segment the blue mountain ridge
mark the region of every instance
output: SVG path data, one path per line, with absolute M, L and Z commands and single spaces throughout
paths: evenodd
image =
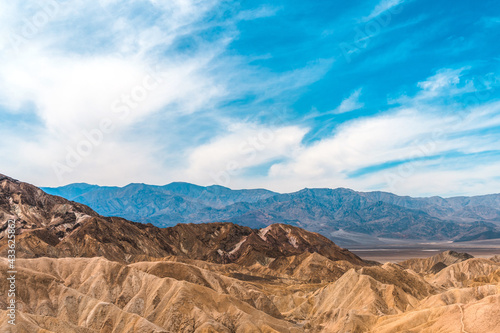
M 379 238 L 425 240 L 444 240 L 463 241 L 500 238 L 500 193 L 482 196 L 445 198 L 439 197 L 417 198 L 401 196 L 386 192 L 359 192 L 344 188 L 331 189 L 327 188 L 304 189 L 293 193 L 278 193 L 263 189 L 233 190 L 226 187 L 215 185 L 206 187 L 182 182 L 175 182 L 162 186 L 139 184 L 132 184 L 122 187 L 109 187 L 79 183 L 53 188 L 41 188 L 48 193 L 60 196 L 89 206 L 101 215 L 122 217 L 134 221 L 153 224 L 160 227 L 172 226 L 180 223 L 231 222 L 255 228 L 260 228 L 275 223 L 284 223 L 300 227 L 310 231 L 318 232 L 333 239 L 340 233 L 351 233 Z

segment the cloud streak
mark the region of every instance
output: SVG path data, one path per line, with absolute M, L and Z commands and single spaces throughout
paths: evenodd
M 469 163 L 457 162 L 461 160 L 468 161 L 470 155 L 495 151 L 500 152 L 496 135 L 492 133 L 488 134 L 488 130 L 499 126 L 500 102 L 486 102 L 458 113 L 450 113 L 446 111 L 448 106 L 441 99 L 462 90 L 460 76 L 462 69 L 455 70 L 445 69 L 417 84 L 421 90 L 412 98 L 405 98 L 404 103 L 411 108 L 396 106 L 380 115 L 350 121 L 338 126 L 334 135 L 296 149 L 296 154 L 287 161 L 274 164 L 270 169 L 268 177 L 278 179 L 307 179 L 306 183 L 313 184 L 332 183 L 336 186 L 344 186 L 348 184 L 359 184 L 357 188 L 370 189 L 376 188 L 405 194 L 412 186 L 422 192 L 411 192 L 422 194 L 440 194 L 444 188 L 451 190 L 453 194 L 464 194 L 466 190 L 459 191 L 459 186 L 443 186 L 424 190 L 418 183 L 422 178 L 421 174 L 432 174 L 432 179 L 437 179 L 439 174 L 443 172 L 443 179 L 449 179 L 447 185 L 451 182 L 449 175 L 445 177 L 445 173 L 462 177 L 455 179 L 457 183 L 462 183 L 469 178 L 469 190 L 478 185 L 473 185 L 478 177 L 465 177 L 465 172 L 455 172 L 458 163 L 477 169 Z M 485 168 L 498 166 L 498 154 L 482 160 Z M 471 84 L 466 84 L 467 92 L 471 91 Z M 356 179 L 352 178 L 351 174 L 357 174 Z
M 405 2 L 405 0 L 383 0 L 376 5 L 368 16 L 364 18 L 365 22 L 373 19 L 379 16 L 383 13 L 392 9 Z
M 360 109 L 364 106 L 364 103 L 360 102 L 359 100 L 361 93 L 362 89 L 360 88 L 353 92 L 348 98 L 344 99 L 341 103 L 332 113 L 335 114 L 340 114 Z

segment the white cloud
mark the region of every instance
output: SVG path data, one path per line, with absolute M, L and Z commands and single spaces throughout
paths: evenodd
M 439 70 L 436 74 L 430 77 L 426 80 L 418 83 L 418 85 L 422 90 L 419 95 L 414 98 L 414 100 L 419 100 L 432 98 L 440 96 L 444 94 L 451 96 L 465 93 L 466 92 L 471 92 L 475 89 L 473 83 L 473 82 L 464 83 L 462 87 L 458 86 L 461 81 L 462 74 L 469 68 L 464 67 L 457 69 L 450 69 L 448 68 Z
M 439 117 L 428 118 L 419 114 L 416 110 L 406 109 L 391 115 L 387 115 L 352 121 L 340 126 L 333 137 L 323 139 L 309 147 L 303 147 L 302 151 L 292 161 L 280 164 L 273 165 L 270 172 L 271 176 L 288 176 L 323 177 L 331 175 L 342 176 L 351 171 L 370 166 L 405 158 L 418 148 L 417 140 L 423 140 L 432 133 L 432 129 L 437 129 L 451 123 L 451 119 L 443 119 Z
M 203 184 L 211 184 L 216 183 L 222 185 L 229 186 L 233 177 L 252 167 L 261 165 L 282 158 L 289 157 L 299 146 L 307 130 L 296 126 L 272 127 L 253 124 L 243 123 L 232 125 L 225 134 L 209 142 L 194 149 L 188 156 L 189 165 L 184 175 L 186 179 L 190 179 Z
M 253 10 L 244 11 L 238 14 L 237 19 L 240 20 L 251 20 L 269 17 L 273 16 L 282 8 L 276 7 L 262 6 L 258 8 Z
M 430 196 L 435 195 L 444 196 L 479 195 L 497 193 L 500 185 L 500 179 L 498 175 L 500 164 L 497 160 L 491 159 L 487 161 L 475 162 L 470 160 L 457 158 L 450 158 L 448 159 L 441 159 L 434 161 L 418 163 L 413 167 L 403 166 L 385 170 L 382 175 L 387 181 L 383 188 L 387 191 L 403 194 L 411 194 L 421 196 Z M 361 180 L 364 182 L 376 184 L 380 174 L 373 174 Z
M 210 99 L 223 93 L 213 82 L 212 78 L 204 76 L 200 73 L 200 69 L 207 60 L 202 58 L 187 59 L 183 63 L 160 64 L 161 71 L 154 71 L 144 62 L 139 59 L 125 59 L 106 56 L 91 58 L 72 58 L 51 56 L 33 51 L 29 56 L 21 55 L 0 67 L 0 76 L 7 79 L 0 81 L 0 93 L 4 105 L 13 111 L 28 103 L 33 103 L 37 107 L 36 111 L 49 130 L 72 133 L 80 129 L 94 126 L 104 117 L 116 118 L 128 123 L 132 123 L 164 107 L 175 103 L 184 105 L 179 109 L 190 113 L 201 105 L 206 105 Z M 129 108 L 128 116 L 123 118 L 119 108 Z
M 390 10 L 403 3 L 406 0 L 383 0 L 377 4 L 372 11 L 366 18 L 365 16 L 365 21 L 368 21 L 376 17 L 389 10 Z
M 364 107 L 364 103 L 360 102 L 359 99 L 362 89 L 360 88 L 353 92 L 348 98 L 344 99 L 341 103 L 333 112 L 335 114 L 339 114 L 348 112 L 356 110 L 361 108 Z
M 463 71 L 463 69 L 444 69 L 446 70 L 441 70 L 436 74 L 432 76 L 426 80 L 418 83 L 418 87 L 422 88 L 425 91 L 433 91 L 431 92 L 439 91 L 452 85 L 457 85 L 460 81 L 460 75 Z
M 36 106 L 36 111 L 50 130 L 73 132 L 78 128 L 95 125 L 102 117 L 109 116 L 117 99 L 121 100 L 123 95 L 137 96 L 132 112 L 127 122 L 131 123 L 170 104 L 177 103 L 177 109 L 191 112 L 201 105 L 206 105 L 210 99 L 224 93 L 204 69 L 225 44 L 212 43 L 199 52 L 183 58 L 159 59 L 150 54 L 159 45 L 166 47 L 184 32 L 179 29 L 195 22 L 213 5 L 214 1 L 196 1 L 197 8 L 193 1 L 178 0 L 157 5 L 164 9 L 163 15 L 165 24 L 143 29 L 133 27 L 135 23 L 125 16 L 115 16 L 113 38 L 108 49 L 77 54 L 59 45 L 62 36 L 55 37 L 49 33 L 50 22 L 46 24 L 46 30 L 21 44 L 18 49 L 5 49 L 0 58 L 0 97 L 4 106 L 15 112 L 23 105 L 31 103 Z M 79 2 L 72 4 L 71 11 L 64 11 L 65 16 L 53 17 L 59 22 L 81 21 L 81 13 L 91 9 Z M 81 32 L 69 30 L 64 38 L 78 38 Z M 104 19 L 97 9 L 93 9 L 94 19 L 100 24 L 100 20 Z M 17 26 L 4 28 L 1 35 L 9 31 L 23 31 Z M 17 8 L 17 15 L 22 16 L 24 12 Z M 103 23 L 102 30 L 107 28 L 108 23 Z
M 167 52 L 176 39 L 203 28 L 202 17 L 218 3 L 212 0 L 200 1 L 177 0 L 166 2 L 152 2 L 160 16 L 159 22 L 147 23 L 129 15 L 127 5 L 119 1 L 102 1 L 98 4 L 82 2 L 62 3 L 57 7 L 58 2 L 52 0 L 54 10 L 49 13 L 45 3 L 22 6 L 1 1 L 0 37 L 0 107 L 14 116 L 22 118 L 21 113 L 34 114 L 41 122 L 34 132 L 24 133 L 19 129 L 1 130 L 10 134 L 0 139 L 0 152 L 13 157 L 8 161 L 2 161 L 2 172 L 13 175 L 25 170 L 21 178 L 42 185 L 61 184 L 84 179 L 95 182 L 122 183 L 161 165 L 154 157 L 162 155 L 150 148 L 152 138 L 139 138 L 132 144 L 124 136 L 134 125 L 160 110 L 176 115 L 189 114 L 211 106 L 216 99 L 226 94 L 224 83 L 210 71 L 211 63 L 225 50 L 228 41 L 225 35 L 209 43 L 199 42 L 200 49 L 182 57 L 174 52 L 169 56 L 157 57 L 158 51 Z M 98 129 L 103 119 L 109 119 L 114 127 L 113 132 L 105 134 L 105 141 L 94 146 L 91 153 L 59 179 L 51 166 L 55 163 L 65 164 L 68 149 L 76 149 L 86 138 L 82 133 Z M 43 14 L 45 22 L 38 24 L 34 17 Z M 27 25 L 34 34 L 25 37 Z M 81 31 L 84 25 L 89 25 L 90 31 Z M 18 43 L 11 44 L 13 35 Z M 66 27 L 55 29 L 54 24 Z M 117 173 L 116 165 L 122 166 Z

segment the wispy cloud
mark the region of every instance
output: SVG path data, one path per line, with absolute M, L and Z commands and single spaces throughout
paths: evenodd
M 282 8 L 280 7 L 274 7 L 266 5 L 265 5 L 256 9 L 243 11 L 239 13 L 236 17 L 237 20 L 252 20 L 269 17 L 276 15 Z
M 460 74 L 462 73 L 463 69 L 454 70 L 450 69 L 444 69 L 446 70 L 441 70 L 436 74 L 424 81 L 418 83 L 418 87 L 423 88 L 421 90 L 434 92 L 439 91 L 444 88 L 447 88 L 460 82 Z
M 234 177 L 242 174 L 249 168 L 260 165 L 280 159 L 289 157 L 299 146 L 307 130 L 296 126 L 279 126 L 273 127 L 249 123 L 232 124 L 225 134 L 213 139 L 209 143 L 196 147 L 188 156 L 188 167 L 183 178 L 191 179 L 203 184 L 211 184 L 216 183 L 220 185 L 229 186 L 233 185 L 232 181 Z
M 383 13 L 390 10 L 406 1 L 404 0 L 383 0 L 376 5 L 368 16 L 363 19 L 366 21 L 368 21 L 379 16 Z
M 332 113 L 337 114 L 339 114 L 357 110 L 363 107 L 364 105 L 359 99 L 362 91 L 361 87 L 360 89 L 355 90 L 348 98 L 344 99 L 341 103 L 336 109 L 332 111 Z
M 481 21 L 482 24 L 488 28 L 493 28 L 497 27 L 500 23 L 500 17 L 483 17 L 483 19 Z
M 460 194 L 459 186 L 451 186 L 451 180 L 449 175 L 442 178 L 449 180 L 448 186 L 436 187 L 434 192 L 417 184 L 422 180 L 422 174 L 433 174 L 432 179 L 437 179 L 440 172 L 463 177 L 455 179 L 459 184 L 469 178 L 470 189 L 475 186 L 475 177 L 466 177 L 464 172 L 453 172 L 459 159 L 468 160 L 468 155 L 499 150 L 496 135 L 487 134 L 489 129 L 500 127 L 500 102 L 478 101 L 480 106 L 471 107 L 462 112 L 452 113 L 448 112 L 449 105 L 444 99 L 458 90 L 467 93 L 472 91 L 469 84 L 467 91 L 461 88 L 460 74 L 463 69 L 445 69 L 417 84 L 421 90 L 413 97 L 405 98 L 405 104 L 411 108 L 397 106 L 380 115 L 349 121 L 339 126 L 333 136 L 325 138 L 307 146 L 302 146 L 296 150 L 296 154 L 287 161 L 274 164 L 270 169 L 269 176 L 274 179 L 308 179 L 304 183 L 315 184 L 320 187 L 322 183 L 332 183 L 336 186 L 344 186 L 348 184 L 358 184 L 359 188 L 369 189 L 374 186 L 379 189 L 402 193 L 437 194 L 441 193 Z M 499 165 L 496 155 L 482 161 L 484 167 Z M 456 152 L 461 152 L 460 157 L 454 157 Z M 355 172 L 366 168 L 364 173 Z M 354 178 L 350 178 L 353 173 L 358 175 Z M 438 167 L 434 161 L 439 161 Z

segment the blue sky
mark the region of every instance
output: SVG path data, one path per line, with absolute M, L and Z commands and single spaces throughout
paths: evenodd
M 245 2 L 210 0 L 136 1 L 102 0 L 93 2 L 53 0 L 13 3 L 1 0 L 0 5 L 0 134 L 0 172 L 42 186 L 56 186 L 79 181 L 104 185 L 123 185 L 133 182 L 164 184 L 173 181 L 187 181 L 203 185 L 218 184 L 234 188 L 264 187 L 285 193 L 307 187 L 348 187 L 357 190 L 381 190 L 416 196 L 439 195 L 443 196 L 497 193 L 500 185 L 500 5 L 496 2 L 404 0 L 356 1 L 249 1 Z

